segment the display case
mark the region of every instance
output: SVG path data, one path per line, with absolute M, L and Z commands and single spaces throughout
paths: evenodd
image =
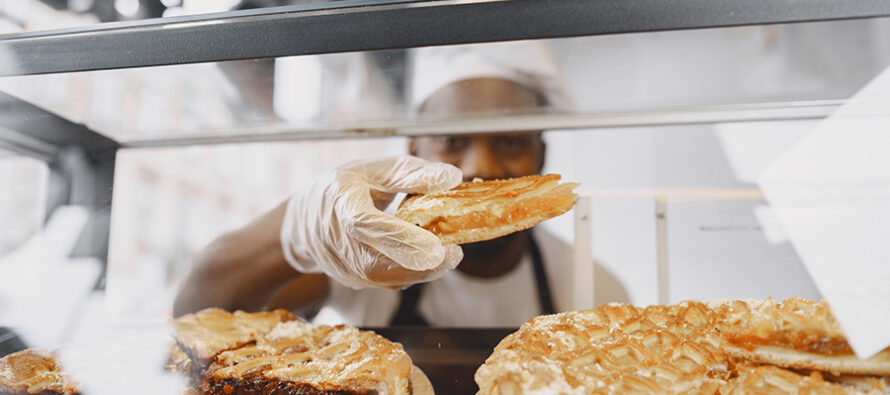
M 545 224 L 568 247 L 572 287 L 559 290 L 564 308 L 583 309 L 606 301 L 595 290 L 593 259 L 602 260 L 609 277 L 624 281 L 623 299 L 637 304 L 669 303 L 688 298 L 821 296 L 795 253 L 772 223 L 757 181 L 760 172 L 805 133 L 844 105 L 890 64 L 890 4 L 877 0 L 679 0 L 392 1 L 349 0 L 105 24 L 58 30 L 0 35 L 0 204 L 0 237 L 0 353 L 27 346 L 59 350 L 88 393 L 123 393 L 131 382 L 144 382 L 147 393 L 176 393 L 183 383 L 163 373 L 173 296 L 189 271 L 192 258 L 216 236 L 275 206 L 321 171 L 355 159 L 406 153 L 408 137 L 546 132 L 547 170 L 581 183 L 579 208 Z M 546 47 L 566 100 L 549 106 L 512 111 L 482 111 L 469 116 L 422 114 L 415 99 L 419 75 L 439 73 L 454 65 L 423 64 L 417 52 L 433 48 L 458 51 L 471 47 L 509 53 L 514 42 Z M 471 393 L 476 388 L 471 375 L 499 340 L 516 328 L 411 329 L 371 326 L 386 337 L 401 342 L 440 393 Z

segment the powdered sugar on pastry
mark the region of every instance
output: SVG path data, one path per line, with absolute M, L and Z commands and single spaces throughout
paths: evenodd
M 574 393 L 720 393 L 795 393 L 799 390 L 809 393 L 857 393 L 861 391 L 887 391 L 883 377 L 890 375 L 883 362 L 890 350 L 886 350 L 873 359 L 849 361 L 853 357 L 840 332 L 825 303 L 794 298 L 781 302 L 770 299 L 762 301 L 725 301 L 706 304 L 692 300 L 669 306 L 651 306 L 643 308 L 622 304 L 606 304 L 594 309 L 537 317 L 503 340 L 475 375 L 481 394 Z M 830 380 L 842 376 L 845 380 Z
M 182 370 L 189 376 L 193 389 L 203 394 L 304 394 L 375 393 L 397 395 L 411 394 L 412 372 L 416 375 L 416 369 L 400 344 L 392 342 L 374 333 L 347 326 L 325 326 L 303 322 L 284 310 L 256 313 L 235 312 L 229 313 L 219 309 L 208 309 L 197 313 L 184 316 L 175 321 L 177 343 L 188 356 L 190 363 L 173 363 L 173 367 Z

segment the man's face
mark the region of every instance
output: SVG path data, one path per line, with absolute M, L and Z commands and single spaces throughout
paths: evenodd
M 411 154 L 425 159 L 453 164 L 462 170 L 467 181 L 476 178 L 488 179 L 516 177 L 540 173 L 544 158 L 544 146 L 539 132 L 527 133 L 505 132 L 496 134 L 480 135 L 461 135 L 418 137 L 411 140 Z M 498 114 L 537 111 L 541 106 L 541 99 L 533 91 L 510 81 L 492 78 L 478 78 L 460 82 L 444 87 L 427 99 L 421 109 L 421 113 L 426 116 L 450 117 L 485 114 Z
M 410 143 L 411 154 L 427 160 L 449 163 L 461 169 L 466 181 L 476 178 L 489 179 L 517 177 L 539 173 L 543 165 L 545 148 L 540 132 L 527 133 L 506 132 L 497 134 L 437 136 L 413 138 Z M 496 114 L 537 111 L 542 105 L 541 99 L 532 91 L 510 81 L 490 78 L 480 78 L 456 83 L 439 90 L 426 100 L 421 110 L 422 115 L 453 117 L 467 115 Z M 488 241 L 463 245 L 465 257 L 458 269 L 466 273 L 480 277 L 495 277 L 512 269 L 525 249 L 527 234 L 523 231 Z
M 465 180 L 469 181 L 475 178 L 488 179 L 508 178 L 536 174 L 540 171 L 540 164 L 543 148 L 539 134 L 508 133 L 495 135 L 464 135 L 425 137 L 417 139 L 415 155 L 428 160 L 449 163 L 461 169 Z

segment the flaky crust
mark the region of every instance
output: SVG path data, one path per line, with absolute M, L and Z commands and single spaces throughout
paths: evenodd
M 727 351 L 733 357 L 750 361 L 797 369 L 812 369 L 834 374 L 890 376 L 890 348 L 862 361 L 856 357 L 846 340 L 839 324 L 833 316 L 827 303 L 810 301 L 802 298 L 791 298 L 781 302 L 770 299 L 759 301 L 720 301 L 710 304 L 717 316 L 721 318 L 716 329 L 728 340 Z
M 435 233 L 444 244 L 461 244 L 488 240 L 529 228 L 542 221 L 562 214 L 573 208 L 578 196 L 572 191 L 579 184 L 571 183 L 559 183 L 560 175 L 549 174 L 497 180 L 464 182 L 451 190 L 440 193 L 411 196 L 403 202 L 395 216 Z
M 823 361 L 851 357 L 846 342 L 838 343 L 840 332 L 825 303 L 793 298 L 780 303 L 773 301 L 730 301 L 712 304 L 691 301 L 669 306 L 652 306 L 643 308 L 622 304 L 602 305 L 594 309 L 537 317 L 503 340 L 475 375 L 481 394 L 511 394 L 542 393 L 580 394 L 599 393 L 794 393 L 856 393 L 860 391 L 884 391 L 883 379 L 861 375 L 888 376 L 884 360 L 890 350 L 885 350 L 877 356 L 854 365 L 839 363 L 825 365 Z M 777 348 L 798 358 L 792 363 L 771 353 Z M 845 381 L 831 379 L 845 377 Z
M 383 394 L 407 394 L 411 367 L 410 359 L 399 344 L 393 343 L 380 336 L 368 331 L 361 331 L 353 327 L 315 325 L 298 321 L 289 321 L 278 325 L 254 345 L 226 351 L 219 354 L 208 370 L 208 380 L 211 384 L 229 379 L 255 375 L 273 381 L 305 384 L 317 389 L 329 391 L 346 390 L 358 393 L 374 391 Z
M 347 326 L 328 326 L 306 323 L 283 311 L 266 313 L 244 313 L 224 314 L 218 309 L 210 309 L 179 318 L 175 324 L 177 343 L 190 359 L 190 363 L 184 363 L 173 348 L 170 366 L 185 371 L 193 377 L 191 381 L 203 394 L 358 394 L 371 393 L 400 395 L 409 394 L 412 363 L 400 344 L 392 342 L 374 333 Z
M 76 384 L 72 378 L 63 373 L 51 353 L 28 349 L 0 358 L 0 394 L 47 394 L 74 395 L 79 394 Z
M 208 308 L 193 314 L 188 314 L 176 319 L 173 325 L 175 339 L 181 349 L 201 368 L 205 367 L 219 352 L 255 342 L 260 337 L 271 330 L 279 323 L 296 319 L 294 315 L 285 310 L 281 309 L 268 312 L 248 313 L 241 311 L 230 312 L 217 308 Z

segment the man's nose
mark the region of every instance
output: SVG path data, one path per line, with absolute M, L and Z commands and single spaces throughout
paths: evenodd
M 465 151 L 460 166 L 464 176 L 464 181 L 469 181 L 475 178 L 487 179 L 506 178 L 506 174 L 502 163 L 499 157 L 492 150 L 488 145 L 481 142 L 475 142 Z

